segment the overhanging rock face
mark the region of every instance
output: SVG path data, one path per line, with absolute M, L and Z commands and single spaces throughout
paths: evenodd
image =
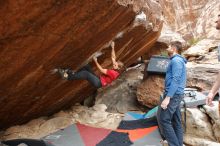
M 58 67 L 70 67 L 76 70 L 86 63 L 91 56 L 98 50 L 102 50 L 105 53 L 99 59 L 101 64 L 105 67 L 110 67 L 110 49 L 108 44 L 111 40 L 115 40 L 115 44 L 116 56 L 128 66 L 151 47 L 155 42 L 160 34 L 162 24 L 160 7 L 158 3 L 150 0 L 136 0 L 132 1 L 126 0 L 44 0 L 31 1 L 27 0 L 17 1 L 9 0 L 0 2 L 0 98 L 0 128 L 4 128 L 16 124 L 20 124 L 37 117 L 51 114 L 82 100 L 95 90 L 85 81 L 66 81 L 62 80 L 55 74 L 51 74 L 51 70 Z

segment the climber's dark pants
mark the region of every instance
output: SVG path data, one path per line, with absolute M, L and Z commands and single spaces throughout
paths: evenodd
M 68 73 L 68 80 L 77 80 L 81 79 L 89 81 L 95 88 L 99 88 L 102 87 L 101 81 L 100 81 L 99 77 L 96 76 L 93 71 L 90 65 L 88 64 L 82 68 L 78 71 L 74 73 L 74 72 L 70 70 L 66 73 Z

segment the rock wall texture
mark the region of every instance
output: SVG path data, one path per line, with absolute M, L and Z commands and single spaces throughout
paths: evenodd
M 219 0 L 161 0 L 159 1 L 162 7 L 164 15 L 164 22 L 171 27 L 173 31 L 177 32 L 183 35 L 184 38 L 189 41 L 196 41 L 193 39 L 210 38 L 220 38 L 219 34 L 217 34 L 214 25 L 215 27 L 215 22 L 217 18 L 218 13 L 219 15 L 220 5 Z
M 210 0 L 206 5 L 202 11 L 199 18 L 198 19 L 195 29 L 194 34 L 196 38 L 207 38 L 211 39 L 218 40 L 220 39 L 220 34 L 215 28 L 216 24 L 215 21 L 217 20 L 218 16 L 220 13 L 220 5 L 219 0 Z
M 158 3 L 152 0 L 137 0 L 131 1 L 127 0 L 82 0 L 78 1 L 72 0 L 38 0 L 34 1 L 24 0 L 13 1 L 9 0 L 0 2 L 0 77 L 0 129 L 5 128 L 11 125 L 24 123 L 29 120 L 40 116 L 49 115 L 62 109 L 70 106 L 77 102 L 81 102 L 87 95 L 91 94 L 95 90 L 85 81 L 74 81 L 70 82 L 62 80 L 55 74 L 51 74 L 51 70 L 58 67 L 72 67 L 75 71 L 88 62 L 91 57 L 96 51 L 101 50 L 105 53 L 100 59 L 100 63 L 105 67 L 110 67 L 110 50 L 108 46 L 109 42 L 114 39 L 116 44 L 115 48 L 117 58 L 122 61 L 128 66 L 144 52 L 147 52 L 150 47 L 154 44 L 158 37 L 162 26 L 160 6 Z M 145 13 L 144 17 L 137 15 Z
M 197 20 L 201 13 L 201 12 L 205 6 L 208 2 L 207 0 L 161 0 L 160 2 L 163 9 L 165 20 L 171 27 L 174 31 L 179 32 L 187 36 L 192 36 L 193 34 L 193 29 L 195 28 Z

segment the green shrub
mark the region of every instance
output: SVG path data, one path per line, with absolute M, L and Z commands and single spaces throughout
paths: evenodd
M 193 38 L 187 42 L 190 44 L 188 45 L 192 46 L 198 43 L 201 39 L 202 38 Z

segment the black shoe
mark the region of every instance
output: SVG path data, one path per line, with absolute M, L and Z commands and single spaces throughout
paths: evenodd
M 58 67 L 57 72 L 62 78 L 62 79 L 66 79 L 67 80 L 68 79 L 68 75 L 69 69 L 65 69 L 59 68 Z

